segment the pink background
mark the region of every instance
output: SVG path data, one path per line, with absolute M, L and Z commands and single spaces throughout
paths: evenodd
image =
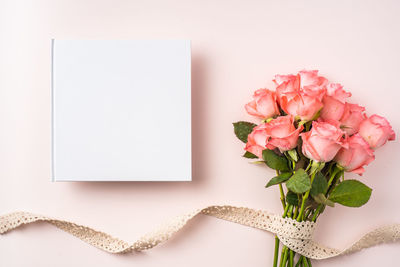
M 132 241 L 168 218 L 208 204 L 228 204 L 266 209 L 281 214 L 277 188 L 265 189 L 264 185 L 274 173 L 265 167 L 252 165 L 242 158 L 243 145 L 234 137 L 231 122 L 239 120 L 250 120 L 243 107 L 255 89 L 270 85 L 274 74 L 295 72 L 304 68 L 319 69 L 328 78 L 341 83 L 353 93 L 353 101 L 366 106 L 369 114 L 378 113 L 388 118 L 398 134 L 400 128 L 398 79 L 400 68 L 400 4 L 396 1 L 213 1 L 168 0 L 126 1 L 121 0 L 73 1 L 2 1 L 0 7 L 0 213 L 24 210 L 72 220 L 110 233 L 127 241 Z M 193 65 L 193 181 L 173 183 L 54 183 L 50 182 L 50 38 L 121 39 L 192 39 Z M 265 232 L 204 216 L 200 216 L 169 242 L 147 252 L 124 255 L 109 255 L 47 224 L 34 224 L 0 237 L 0 266 L 271 266 L 274 236 Z M 374 189 L 370 202 L 362 208 L 354 209 L 337 206 L 334 210 L 329 208 L 320 220 L 316 238 L 328 246 L 343 248 L 374 227 L 400 222 L 398 163 L 400 159 L 400 144 L 396 141 L 376 152 L 376 159 L 361 179 Z M 400 244 L 391 244 L 368 249 L 353 255 L 315 262 L 313 266 L 387 266 L 398 254 Z

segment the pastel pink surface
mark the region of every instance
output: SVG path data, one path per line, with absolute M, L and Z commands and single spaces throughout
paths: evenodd
M 234 137 L 231 122 L 252 119 L 243 108 L 256 88 L 271 87 L 274 74 L 294 73 L 302 69 L 319 69 L 329 80 L 340 83 L 353 95 L 351 100 L 366 107 L 368 114 L 380 114 L 388 119 L 398 134 L 400 127 L 398 82 L 400 55 L 398 51 L 400 44 L 400 3 L 396 1 L 300 1 L 294 2 L 272 1 L 197 1 L 179 0 L 125 1 L 121 0 L 81 1 L 0 1 L 0 177 L 0 213 L 24 210 L 67 219 L 92 226 L 128 241 L 133 241 L 169 217 L 209 204 L 228 204 L 258 208 L 280 213 L 279 191 L 263 188 L 273 171 L 261 166 L 250 165 L 242 156 L 244 146 Z M 191 39 L 193 60 L 193 182 L 169 183 L 50 183 L 50 38 L 92 39 Z M 47 224 L 30 225 L 0 237 L 0 266 L 267 266 L 272 263 L 273 236 L 269 233 L 203 216 L 198 218 L 166 244 L 146 252 L 126 255 L 109 255 Z M 400 221 L 400 213 L 397 207 L 400 184 L 397 164 L 400 159 L 400 144 L 395 140 L 376 151 L 376 160 L 366 167 L 362 180 L 374 189 L 370 203 L 359 209 L 341 207 L 329 208 L 320 219 L 316 239 L 327 245 L 340 248 L 350 244 L 364 233 L 376 227 Z M 368 249 L 353 255 L 316 262 L 312 266 L 389 266 L 397 255 L 400 244 L 391 244 Z

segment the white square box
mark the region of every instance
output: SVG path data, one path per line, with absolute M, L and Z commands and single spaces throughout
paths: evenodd
M 190 41 L 186 40 L 53 40 L 52 49 L 52 181 L 191 181 L 191 60 Z

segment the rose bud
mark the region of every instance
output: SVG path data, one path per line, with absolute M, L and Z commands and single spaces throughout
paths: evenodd
M 294 125 L 294 117 L 290 115 L 285 116 L 281 116 L 267 123 L 265 126 L 266 133 L 269 137 L 267 140 L 266 147 L 271 150 L 277 148 L 282 152 L 290 150 L 296 147 L 297 145 L 300 132 L 304 129 L 302 125 L 296 129 Z
M 356 104 L 351 104 L 346 102 L 345 104 L 344 111 L 342 118 L 340 119 L 341 127 L 348 135 L 352 135 L 358 132 L 361 122 L 366 119 L 366 115 L 364 114 L 365 108 L 360 106 Z
M 314 121 L 312 125 L 312 129 L 310 131 L 300 134 L 303 142 L 302 151 L 305 156 L 315 161 L 320 162 L 328 162 L 332 160 L 340 149 L 344 146 L 346 147 L 347 145 L 344 138 L 345 132 L 341 130 L 338 122 L 332 121 Z
M 260 158 L 262 158 L 262 151 L 266 149 L 267 139 L 268 141 L 269 135 L 267 134 L 266 127 L 266 123 L 263 123 L 253 128 L 252 132 L 248 135 L 248 142 L 246 143 L 245 150 L 255 155 Z
M 388 141 L 395 139 L 395 134 L 390 124 L 385 118 L 375 114 L 361 122 L 359 129 L 359 133 L 370 146 L 371 148 L 375 149 L 382 146 Z
M 277 115 L 280 115 L 280 112 L 276 101 L 277 101 L 275 92 L 271 91 L 267 89 L 260 89 L 256 91 L 255 92 L 253 96 L 254 100 L 247 104 L 245 106 L 246 111 L 251 115 L 264 119 L 272 118 L 273 117 Z
M 320 118 L 327 120 L 339 120 L 342 118 L 345 108 L 345 99 L 351 96 L 351 94 L 343 90 L 343 86 L 337 83 L 328 85 L 326 94 L 323 98 L 323 103 L 324 107 L 321 111 Z
M 348 148 L 341 148 L 337 154 L 334 159 L 345 171 L 350 172 L 356 173 L 360 175 L 364 172 L 363 166 L 367 165 L 374 160 L 373 150 L 370 148 L 368 143 L 358 134 L 354 134 L 354 135 L 347 139 Z

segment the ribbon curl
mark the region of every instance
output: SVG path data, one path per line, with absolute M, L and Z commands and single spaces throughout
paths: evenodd
M 316 224 L 312 222 L 300 222 L 264 211 L 241 207 L 225 206 L 209 206 L 174 218 L 158 227 L 153 231 L 145 235 L 132 244 L 111 236 L 111 235 L 93 229 L 89 227 L 66 221 L 26 212 L 16 212 L 0 216 L 0 234 L 4 234 L 17 228 L 22 225 L 41 221 L 51 224 L 64 231 L 75 236 L 85 242 L 109 253 L 123 253 L 146 250 L 152 248 L 161 243 L 166 241 L 175 233 L 184 227 L 188 222 L 199 214 L 203 214 L 236 223 L 267 231 L 277 235 L 283 244 L 295 252 L 313 259 L 325 259 L 345 254 L 354 252 L 383 243 L 400 241 L 400 224 L 397 224 L 378 228 L 368 233 L 348 248 L 341 250 L 330 248 L 317 243 L 312 240 L 314 229 Z

